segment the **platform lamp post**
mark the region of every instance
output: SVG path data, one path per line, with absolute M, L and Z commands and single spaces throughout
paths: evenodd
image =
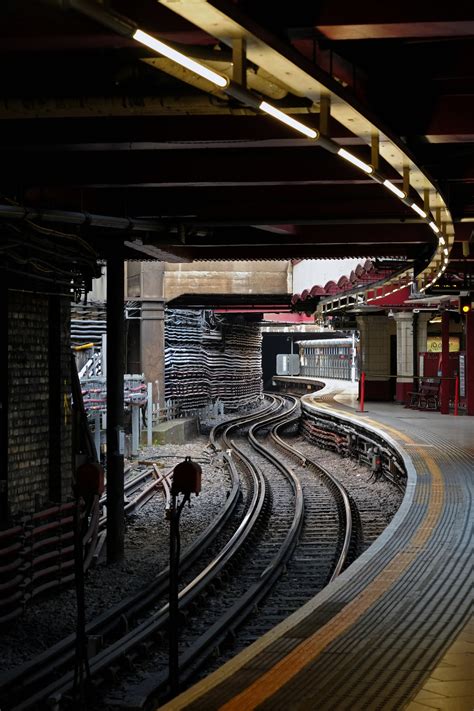
M 201 478 L 202 470 L 199 464 L 192 462 L 190 457 L 186 457 L 184 461 L 177 465 L 174 469 L 171 490 L 171 505 L 169 510 L 170 530 L 170 557 L 169 568 L 170 572 L 169 587 L 169 686 L 172 697 L 177 694 L 179 686 L 179 653 L 178 649 L 179 633 L 179 595 L 178 591 L 179 575 L 180 543 L 179 521 L 182 510 L 186 502 L 190 501 L 191 494 L 199 495 L 201 488 Z M 178 497 L 181 493 L 184 497 L 178 503 Z

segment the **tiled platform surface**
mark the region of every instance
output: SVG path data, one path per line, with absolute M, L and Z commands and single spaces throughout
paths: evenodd
M 396 404 L 366 403 L 365 413 L 358 413 L 354 385 L 329 380 L 325 389 L 305 399 L 314 406 L 337 413 L 342 418 L 356 419 L 382 432 L 404 450 L 409 476 L 407 491 L 401 507 L 383 535 L 349 569 L 310 602 L 210 676 L 162 708 L 175 709 L 242 711 L 256 708 L 268 711 L 410 710 L 472 711 L 474 707 L 474 632 L 472 624 L 472 544 L 474 460 L 474 418 L 445 416 L 438 413 L 407 410 Z

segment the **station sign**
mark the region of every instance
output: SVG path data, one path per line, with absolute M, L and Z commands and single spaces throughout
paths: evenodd
M 427 352 L 434 353 L 441 353 L 442 349 L 442 340 L 441 336 L 427 336 Z M 460 348 L 460 340 L 459 336 L 449 336 L 449 352 L 459 352 Z

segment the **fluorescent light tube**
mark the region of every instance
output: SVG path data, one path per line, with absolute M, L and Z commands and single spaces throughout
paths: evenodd
M 439 233 L 439 229 L 435 222 L 430 220 L 429 225 L 431 228 L 435 233 Z
M 446 243 L 444 237 L 441 235 L 439 238 L 439 245 L 444 246 Z
M 373 167 L 367 164 L 343 148 L 339 148 L 337 152 L 341 157 L 345 158 L 345 159 L 361 169 L 365 172 L 369 174 L 373 172 Z
M 390 181 L 387 179 L 383 181 L 383 185 L 401 199 L 404 199 L 407 195 Z
M 425 218 L 427 217 L 427 213 L 414 203 L 412 203 L 411 206 L 412 209 L 423 218 Z
M 315 139 L 319 137 L 318 131 L 308 127 L 266 102 L 264 101 L 259 104 L 259 109 L 272 116 L 281 122 L 296 130 L 310 138 Z
M 449 252 L 448 249 L 446 247 L 443 250 L 444 253 L 447 257 Z
M 184 67 L 224 89 L 229 83 L 228 78 L 221 75 L 201 64 L 187 57 L 183 54 L 170 47 L 164 43 L 141 30 L 137 29 L 133 35 L 133 38 L 151 49 L 174 61 Z

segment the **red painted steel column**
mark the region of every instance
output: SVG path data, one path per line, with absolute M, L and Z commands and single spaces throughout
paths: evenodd
M 365 392 L 365 372 L 361 372 L 360 389 L 360 412 L 364 412 Z
M 465 316 L 466 349 L 465 347 L 466 355 L 466 409 L 467 415 L 474 416 L 474 313 L 472 311 Z
M 454 404 L 454 416 L 458 416 L 459 395 L 459 377 L 460 376 L 456 375 L 455 382 Z
M 440 410 L 441 414 L 449 414 L 449 381 L 447 378 L 448 374 L 449 356 L 449 311 L 442 311 L 442 347 L 441 374 L 440 403 Z

